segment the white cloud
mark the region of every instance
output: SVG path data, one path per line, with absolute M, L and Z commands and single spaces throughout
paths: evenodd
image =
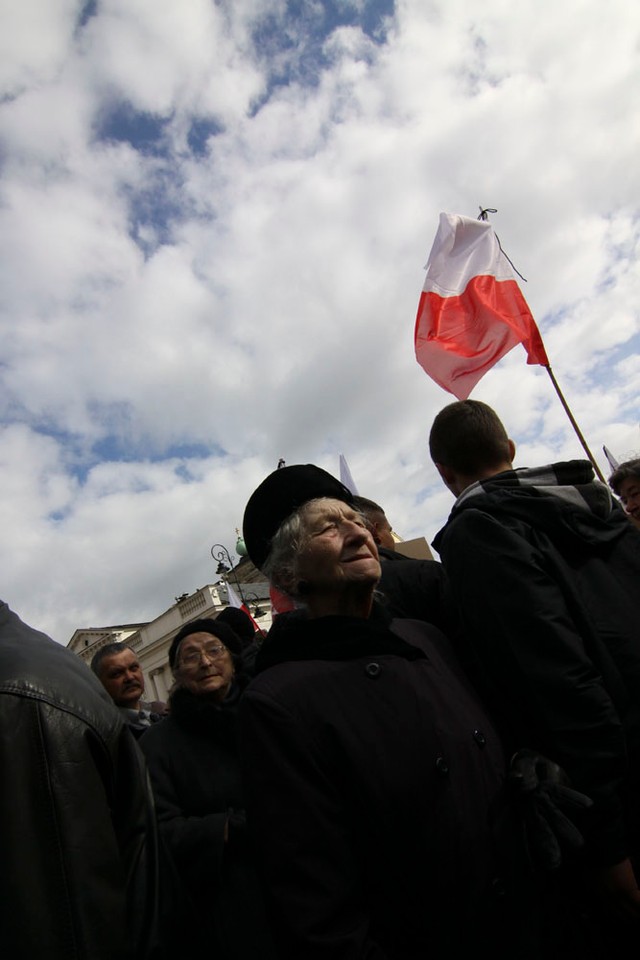
M 336 473 L 338 453 L 344 452 L 362 492 L 382 502 L 401 534 L 433 536 L 452 503 L 429 461 L 426 436 L 435 413 L 452 398 L 426 378 L 413 357 L 413 324 L 426 258 L 441 209 L 475 215 L 479 203 L 499 208 L 493 220 L 503 245 L 528 282 L 523 289 L 542 329 L 557 377 L 602 465 L 601 443 L 621 454 L 638 446 L 639 215 L 637 18 L 628 3 L 571 0 L 543 18 L 537 3 L 402 0 L 383 42 L 374 43 L 357 25 L 342 26 L 325 38 L 313 35 L 323 18 L 291 19 L 282 3 L 103 2 L 80 28 L 80 4 L 25 2 L 13 12 L 0 76 L 11 97 L 0 106 L 3 159 L 0 210 L 4 427 L 2 482 L 6 598 L 24 617 L 65 643 L 76 627 L 154 617 L 178 595 L 215 577 L 207 549 L 217 539 L 232 547 L 248 493 L 277 460 L 314 461 Z M 519 447 L 519 463 L 582 454 L 544 370 L 526 365 L 519 347 L 480 383 L 473 395 L 497 407 Z M 118 110 L 147 113 L 157 142 L 116 142 Z M 194 121 L 206 124 L 198 150 L 190 148 Z M 43 10 L 42 30 L 31 29 L 37 10 Z M 99 139 L 108 120 L 111 140 Z
M 52 82 L 67 57 L 78 13 L 78 3 L 74 0 L 47 0 L 46 4 L 38 0 L 21 0 L 20 4 L 6 0 L 2 4 L 2 20 L 3 28 L 0 34 L 0 89 L 4 96 L 15 96 L 30 85 Z

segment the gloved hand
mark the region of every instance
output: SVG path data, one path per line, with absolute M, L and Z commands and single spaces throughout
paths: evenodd
M 230 808 L 228 814 L 226 834 L 227 838 L 227 844 L 237 850 L 243 848 L 246 843 L 246 815 L 244 809 L 236 809 Z
M 568 776 L 560 766 L 544 756 L 524 748 L 513 755 L 508 779 L 522 817 L 525 847 L 532 864 L 548 871 L 556 870 L 561 866 L 564 854 L 580 849 L 584 843 L 583 837 L 571 818 L 574 813 L 588 809 L 594 803 L 586 796 L 570 788 Z

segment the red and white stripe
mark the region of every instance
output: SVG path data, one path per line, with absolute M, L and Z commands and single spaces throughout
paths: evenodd
M 427 265 L 427 273 L 418 308 L 415 327 L 415 346 L 417 360 L 430 377 L 460 400 L 466 399 L 482 376 L 519 342 L 524 344 L 530 364 L 549 365 L 544 346 L 534 319 L 516 281 L 513 269 L 503 253 L 490 223 L 461 216 L 442 213 L 438 229 Z

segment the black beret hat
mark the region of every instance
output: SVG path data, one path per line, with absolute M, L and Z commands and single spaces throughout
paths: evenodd
M 236 633 L 243 643 L 243 646 L 251 642 L 255 639 L 255 627 L 251 617 L 240 608 L 229 606 L 222 610 L 215 619 L 218 624 L 224 623 L 230 627 Z
M 173 639 L 169 651 L 169 662 L 172 669 L 174 668 L 178 650 L 183 638 L 195 633 L 209 633 L 220 640 L 232 655 L 240 656 L 242 652 L 242 644 L 240 639 L 233 629 L 226 623 L 218 623 L 218 619 L 208 618 L 202 618 L 191 622 L 182 627 Z
M 353 495 L 346 486 L 324 470 L 312 464 L 283 467 L 270 474 L 253 493 L 246 506 L 243 523 L 243 536 L 251 562 L 260 569 L 268 556 L 273 538 L 281 524 L 298 508 L 313 499 L 324 497 L 336 499 L 349 504 L 353 503 Z

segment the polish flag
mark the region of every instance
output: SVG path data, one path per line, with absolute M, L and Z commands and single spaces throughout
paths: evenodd
M 226 582 L 226 586 L 228 601 L 229 605 L 242 610 L 248 615 L 250 615 L 248 610 L 244 602 L 240 598 L 233 588 L 230 583 Z
M 252 623 L 256 631 L 261 629 L 254 619 L 245 603 L 241 599 L 230 584 L 226 582 L 227 595 L 229 604 L 231 606 L 241 610 L 248 616 Z
M 271 611 L 273 619 L 280 614 L 295 610 L 295 604 L 293 600 L 285 594 L 280 591 L 271 584 L 270 589 Z
M 417 312 L 415 328 L 416 358 L 428 375 L 460 400 L 465 400 L 485 373 L 518 343 L 522 343 L 527 351 L 528 363 L 548 366 L 549 362 L 538 328 L 516 281 L 514 271 L 502 250 L 490 222 L 441 212 L 439 226 L 426 267 L 427 273 Z

